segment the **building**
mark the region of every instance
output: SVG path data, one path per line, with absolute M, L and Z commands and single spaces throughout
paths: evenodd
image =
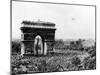
M 40 21 L 40 20 L 36 22 L 34 21 L 23 21 L 22 24 L 23 26 L 21 28 L 22 33 L 21 38 L 22 38 L 21 47 L 21 54 L 24 55 L 22 54 L 27 55 L 46 55 L 48 52 L 53 51 L 53 48 L 55 40 L 55 29 L 56 31 L 55 24 L 53 23 Z

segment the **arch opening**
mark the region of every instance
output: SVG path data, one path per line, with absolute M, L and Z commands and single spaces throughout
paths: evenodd
M 43 38 L 39 35 L 37 35 L 34 40 L 34 55 L 42 55 L 43 53 L 43 48 L 44 50 L 43 46 L 44 42 L 43 43 Z

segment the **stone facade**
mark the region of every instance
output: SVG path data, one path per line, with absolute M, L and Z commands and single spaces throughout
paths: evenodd
M 55 39 L 55 32 L 56 28 L 55 30 L 55 24 L 53 23 L 48 22 L 36 21 L 38 22 L 23 21 L 22 24 L 24 26 L 21 27 L 22 35 L 21 34 L 22 40 L 22 45 L 21 49 L 22 55 L 24 54 L 28 54 L 37 55 L 36 52 L 37 52 L 41 55 L 46 55 L 48 52 L 53 51 L 53 47 Z M 36 40 L 39 39 L 41 40 L 38 42 L 41 42 L 41 46 L 39 47 L 41 47 L 40 52 L 42 53 L 39 53 L 39 49 L 36 49 L 35 46 L 35 40 Z M 39 36 L 38 37 L 38 38 L 35 37 Z

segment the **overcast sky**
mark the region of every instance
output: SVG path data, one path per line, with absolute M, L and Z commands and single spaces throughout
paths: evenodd
M 12 38 L 15 39 L 20 39 L 21 37 L 21 30 L 20 32 L 21 23 L 23 20 L 36 21 L 39 19 L 42 21 L 46 21 L 55 23 L 56 25 L 57 31 L 56 29 L 55 38 L 58 39 L 77 39 L 81 38 L 90 39 L 94 39 L 95 37 L 95 7 L 91 6 L 86 6 L 70 5 L 54 4 L 39 3 L 23 2 L 17 2 L 13 1 L 12 4 Z

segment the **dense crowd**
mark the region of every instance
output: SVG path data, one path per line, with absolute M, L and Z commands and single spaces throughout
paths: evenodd
M 70 43 L 71 49 L 72 50 L 68 52 L 68 51 L 70 48 L 70 47 L 67 47 L 65 49 L 61 48 L 60 47 L 63 47 L 60 45 L 64 45 L 64 44 L 61 40 L 60 42 L 56 42 L 55 46 L 56 45 L 59 45 L 60 46 L 59 48 L 57 48 L 58 46 L 54 49 L 56 50 L 61 49 L 59 50 L 63 50 L 62 53 L 57 52 L 59 53 L 53 52 L 55 53 L 50 53 L 46 56 L 36 57 L 32 56 L 34 57 L 29 57 L 25 56 L 27 57 L 24 56 L 24 57 L 20 55 L 20 44 L 18 43 L 14 43 L 13 41 L 12 48 L 13 50 L 11 58 L 11 70 L 12 74 L 21 74 L 26 73 L 24 74 L 30 73 L 34 73 L 49 72 L 55 72 L 70 71 L 83 70 L 87 70 L 96 69 L 96 47 L 94 46 L 89 47 L 85 48 L 75 45 L 75 47 L 73 46 L 71 46 L 72 45 L 74 44 L 71 44 Z M 78 49 L 74 49 L 76 47 Z M 76 52 L 73 51 L 75 50 Z M 81 51 L 80 53 L 78 52 Z M 64 51 L 66 52 L 63 52 Z

